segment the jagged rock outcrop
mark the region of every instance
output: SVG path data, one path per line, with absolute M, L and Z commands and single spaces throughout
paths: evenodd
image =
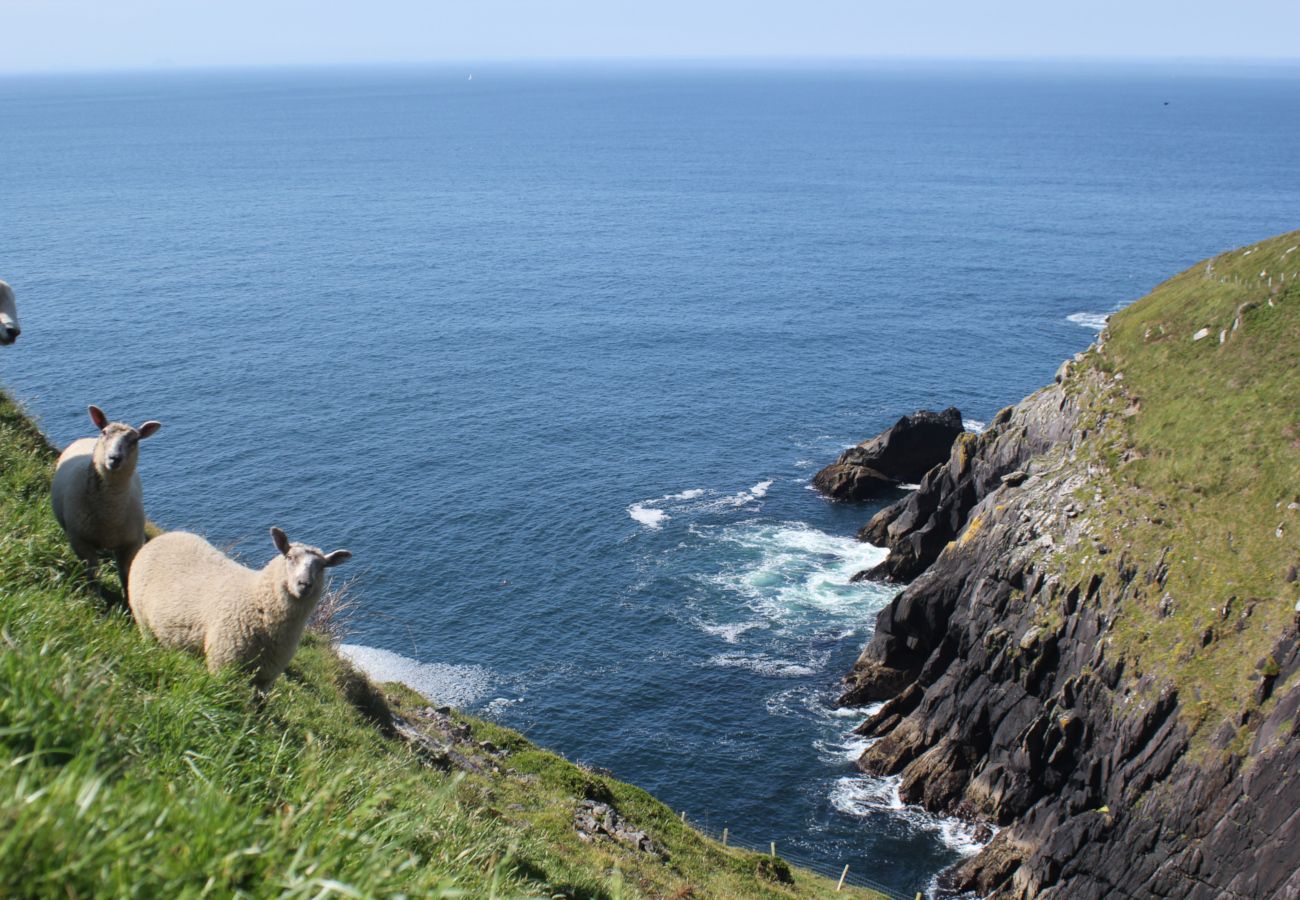
M 889 548 L 890 554 L 880 565 L 854 575 L 854 580 L 878 579 L 899 580 L 920 576 L 879 615 L 874 636 L 857 663 L 851 687 L 839 701 L 845 706 L 892 698 L 902 687 L 915 681 L 922 666 L 936 649 L 931 637 L 945 635 L 949 615 L 967 589 L 972 572 L 999 560 L 976 558 L 962 549 L 985 528 L 1006 530 L 1012 526 L 1007 507 L 996 505 L 976 520 L 970 513 L 998 490 L 1009 498 L 1018 490 L 1023 497 L 1024 480 L 1013 485 L 1002 480 L 1009 472 L 1036 472 L 1049 464 L 1039 456 L 1057 444 L 1069 443 L 1079 412 L 1078 391 L 1067 391 L 1060 381 L 1015 406 L 1002 409 L 982 434 L 964 433 L 953 447 L 949 461 L 929 472 L 918 490 L 877 514 L 858 536 Z M 1048 483 L 1040 476 L 1033 491 L 1035 503 Z M 953 542 L 967 524 L 971 525 L 960 544 Z M 931 566 L 948 550 L 943 566 Z M 1074 478 L 1064 487 L 1068 492 L 1079 479 Z
M 963 432 L 962 414 L 953 406 L 940 413 L 924 410 L 903 417 L 881 434 L 841 453 L 836 462 L 818 472 L 813 479 L 813 486 L 833 500 L 858 501 L 870 499 L 899 484 L 916 482 L 935 466 L 947 459 L 953 443 Z
M 639 851 L 667 858 L 667 854 L 643 831 L 632 826 L 610 804 L 590 799 L 580 801 L 574 815 L 574 823 L 579 838 L 588 843 L 603 840 L 621 843 Z
M 855 576 L 855 580 L 905 581 L 916 577 L 937 558 L 941 550 L 955 538 L 973 507 L 1012 474 L 1022 474 L 1029 460 L 1069 435 L 1077 410 L 1059 384 L 1035 394 L 1022 404 L 1001 410 L 983 433 L 961 432 L 946 461 L 929 470 L 915 492 L 881 511 L 859 532 L 858 538 L 889 549 L 891 553 L 882 563 Z
M 1300 288 L 1281 289 L 1260 277 L 1270 313 L 1237 312 L 1232 342 L 1191 342 L 1187 296 L 1223 283 L 1220 259 L 1169 281 L 1145 308 L 1119 317 L 1125 347 L 1111 355 L 1105 341 L 1061 368 L 1056 383 L 998 414 L 985 433 L 960 437 L 947 463 L 927 475 L 918 491 L 875 516 L 863 536 L 890 548 L 890 558 L 865 577 L 915 578 L 878 616 L 875 633 L 846 679 L 845 706 L 885 701 L 857 730 L 873 741 L 858 762 L 867 773 L 900 776 L 903 800 L 1001 827 L 983 851 L 940 876 L 943 888 L 997 898 L 1297 898 L 1300 894 L 1300 616 L 1291 568 L 1300 560 L 1300 498 L 1284 476 L 1300 453 L 1300 419 L 1259 407 L 1259 398 L 1284 397 L 1293 348 L 1264 342 L 1300 339 Z M 1237 448 L 1236 462 L 1257 466 L 1241 483 L 1260 485 L 1260 512 L 1223 522 L 1235 494 L 1222 486 L 1232 468 L 1211 472 L 1202 459 L 1223 458 L 1217 442 L 1190 467 L 1176 464 L 1186 435 L 1206 425 L 1178 418 L 1186 394 L 1217 399 L 1244 364 L 1256 367 L 1237 389 L 1258 391 L 1248 410 L 1272 442 Z M 1250 272 L 1272 272 L 1300 235 L 1292 235 L 1249 260 Z M 1224 292 L 1223 303 L 1202 302 L 1194 312 L 1202 321 L 1239 308 L 1240 294 Z M 1194 344 L 1220 356 L 1188 357 L 1182 347 Z M 1187 495 L 1160 495 L 1170 484 Z M 1243 414 L 1235 427 L 1255 427 Z

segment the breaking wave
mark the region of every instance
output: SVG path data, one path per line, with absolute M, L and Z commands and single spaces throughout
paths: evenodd
M 830 802 L 837 811 L 849 816 L 866 818 L 885 813 L 900 819 L 915 828 L 934 834 L 945 846 L 964 857 L 972 856 L 982 850 L 996 830 L 991 826 L 981 826 L 954 817 L 936 816 L 917 806 L 905 804 L 899 794 L 901 776 L 877 777 L 865 775 L 848 775 L 835 780 L 830 793 Z
M 734 493 L 728 493 L 702 488 L 693 488 L 634 503 L 627 507 L 627 513 L 634 520 L 652 530 L 659 530 L 672 518 L 677 515 L 689 516 L 745 508 L 762 500 L 774 484 L 774 480 L 762 480 L 748 489 Z
M 896 591 L 876 585 L 851 583 L 852 575 L 883 560 L 886 551 L 850 537 L 834 536 L 800 523 L 748 523 L 717 529 L 701 529 L 701 533 L 729 546 L 729 565 L 721 571 L 702 578 L 742 597 L 747 607 L 771 621 L 783 624 L 803 622 L 812 615 L 819 619 L 828 614 L 857 623 L 875 613 Z

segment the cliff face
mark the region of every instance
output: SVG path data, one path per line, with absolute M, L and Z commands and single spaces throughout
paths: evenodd
M 873 518 L 863 536 L 891 548 L 888 561 L 863 576 L 916 579 L 880 614 L 875 634 L 848 677 L 844 704 L 887 701 L 858 731 L 875 740 L 858 763 L 867 772 L 901 775 L 904 800 L 1004 826 L 984 851 L 943 876 L 948 887 L 1001 897 L 1300 897 L 1300 740 L 1294 739 L 1300 695 L 1296 569 L 1300 559 L 1300 330 L 1300 232 L 1199 264 L 1115 317 L 1097 345 L 1062 367 L 1054 384 L 999 414 L 985 433 L 959 438 L 947 463 L 929 472 L 917 492 Z

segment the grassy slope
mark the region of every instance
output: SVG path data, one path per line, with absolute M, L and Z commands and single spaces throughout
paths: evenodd
M 102 613 L 48 509 L 53 452 L 24 414 L 0 393 L 0 895 L 267 896 L 327 895 L 663 897 L 813 897 L 834 894 L 834 884 L 796 869 L 789 885 L 762 874 L 763 858 L 704 839 L 644 791 L 583 770 L 490 723 L 466 719 L 475 736 L 505 749 L 501 775 L 452 775 L 421 763 L 406 743 L 384 735 L 361 712 L 376 690 L 347 667 L 320 638 L 310 638 L 262 708 L 238 673 L 211 676 L 193 656 L 161 649 L 140 636 L 125 615 Z M 669 862 L 611 844 L 587 845 L 576 839 L 572 810 L 582 794 L 604 798 L 669 852 Z M 391 703 L 424 705 L 410 693 L 390 686 Z
M 1147 297 L 1112 318 L 1102 350 L 1089 353 L 1085 363 L 1124 377 L 1098 404 L 1088 449 L 1106 472 L 1099 482 L 1101 500 L 1080 496 L 1111 555 L 1105 562 L 1095 545 L 1073 559 L 1077 574 L 1113 567 L 1118 556 L 1138 570 L 1111 635 L 1112 647 L 1127 659 L 1129 674 L 1173 680 L 1198 746 L 1224 720 L 1248 708 L 1261 674 L 1269 670 L 1269 654 L 1294 619 L 1300 581 L 1287 581 L 1289 568 L 1300 563 L 1300 511 L 1288 507 L 1300 500 L 1300 248 L 1300 232 L 1294 232 L 1205 261 L 1162 284 Z M 1163 558 L 1169 569 L 1164 589 L 1145 582 Z M 1242 313 L 1238 330 L 1232 327 L 1242 304 L 1255 304 Z M 1241 729 L 1235 751 L 1243 749 L 1248 729 Z M 1211 335 L 1196 342 L 1192 336 L 1204 327 Z

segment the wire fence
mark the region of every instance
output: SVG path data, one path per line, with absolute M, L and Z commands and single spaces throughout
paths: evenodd
M 872 890 L 893 900 L 916 900 L 925 896 L 922 892 L 911 893 L 887 886 L 853 870 L 850 866 L 836 867 L 812 859 L 800 853 L 784 850 L 774 843 L 762 844 L 732 835 L 727 828 L 719 830 L 693 822 L 688 822 L 694 829 L 728 846 L 764 855 L 775 854 L 779 859 L 815 873 L 843 885 Z

